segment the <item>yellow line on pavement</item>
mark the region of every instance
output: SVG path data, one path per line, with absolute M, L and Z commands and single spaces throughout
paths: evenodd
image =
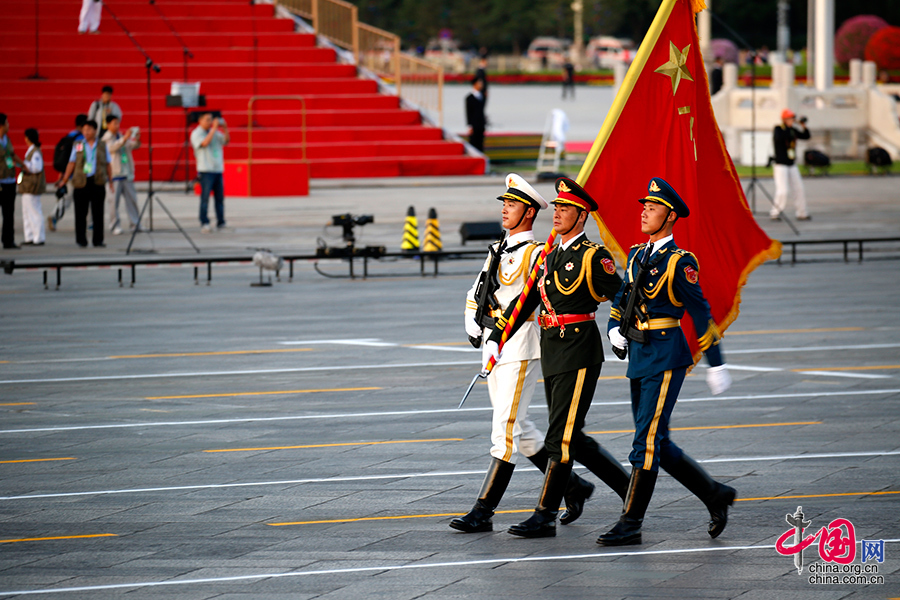
M 803 368 L 791 369 L 792 372 L 823 371 L 850 371 L 873 370 L 885 370 L 900 369 L 900 365 L 875 365 L 873 366 L 859 366 L 837 367 L 825 367 Z
M 209 356 L 235 355 L 258 354 L 280 353 L 291 352 L 301 352 L 312 351 L 312 348 L 292 348 L 290 349 L 249 350 L 239 351 L 224 351 L 206 352 L 184 353 L 142 354 L 144 355 L 123 355 L 109 356 L 108 359 L 129 359 L 148 358 L 171 357 L 186 357 Z
M 73 457 L 61 457 L 59 458 L 54 458 L 32 459 L 8 460 L 0 461 L 0 464 L 23 463 L 37 462 L 54 461 L 58 461 L 77 460 Z
M 900 491 L 877 491 L 873 492 L 859 492 L 837 493 L 806 495 L 777 496 L 773 497 L 743 498 L 737 498 L 736 501 L 764 501 L 790 499 L 821 498 L 831 497 L 852 496 L 860 496 L 891 495 L 900 494 Z
M 820 420 L 815 422 L 797 422 L 775 423 L 747 424 L 712 426 L 676 427 L 670 429 L 670 431 L 708 430 L 747 428 L 793 426 L 823 424 Z M 597 435 L 602 434 L 633 433 L 634 429 L 627 429 L 625 430 L 616 430 L 590 431 L 584 433 Z
M 268 391 L 256 392 L 221 393 L 215 394 L 186 395 L 172 396 L 147 397 L 144 399 L 151 400 L 184 399 L 226 397 L 267 395 L 314 393 L 339 392 L 380 390 L 380 387 L 357 387 L 355 388 L 313 389 L 303 390 Z
M 249 448 L 221 449 L 204 450 L 203 452 L 209 453 L 228 452 L 265 451 L 274 450 L 297 449 L 324 448 L 330 447 L 353 446 L 363 446 L 393 444 L 420 443 L 460 441 L 466 441 L 461 438 L 444 438 L 440 439 L 408 440 L 385 441 L 365 442 L 354 442 L 304 445 Z
M 317 520 L 290 522 L 267 523 L 271 526 L 280 526 L 345 523 L 369 521 L 381 521 L 430 518 L 441 518 L 462 516 L 466 513 L 439 513 L 435 514 L 427 514 L 369 517 L 323 520 Z M 864 492 L 785 496 L 753 498 L 739 498 L 735 500 L 745 502 L 790 499 L 817 498 L 822 497 L 881 495 L 900 494 L 900 491 L 882 491 L 880 492 Z M 496 514 L 532 513 L 534 508 L 496 511 Z
M 369 521 L 396 520 L 410 519 L 429 518 L 452 517 L 463 516 L 467 513 L 441 513 L 437 514 L 425 514 L 376 517 L 369 517 L 342 519 L 290 522 L 272 523 L 267 524 L 271 526 L 285 526 L 298 525 L 343 523 Z M 533 513 L 533 509 L 531 509 L 505 510 L 495 511 L 495 514 Z
M 21 402 L 19 403 L 0 403 L 0 406 L 16 406 L 33 405 L 36 403 L 32 402 Z
M 861 327 L 841 327 L 837 328 L 818 328 L 796 329 L 766 330 L 744 331 L 728 331 L 727 336 L 744 335 L 759 335 L 774 334 L 797 333 L 841 332 L 861 331 L 866 329 Z
M 75 535 L 73 536 L 60 536 L 48 537 L 30 538 L 12 539 L 0 540 L 0 543 L 13 543 L 18 542 L 41 541 L 55 540 L 76 539 L 90 538 L 107 537 L 117 537 L 117 534 L 106 533 L 106 534 Z

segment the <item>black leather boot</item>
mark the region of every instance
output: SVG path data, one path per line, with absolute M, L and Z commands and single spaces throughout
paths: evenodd
M 663 467 L 667 472 L 701 500 L 706 506 L 710 515 L 710 520 L 708 526 L 708 533 L 713 538 L 718 537 L 724 530 L 727 524 L 728 509 L 733 503 L 736 497 L 736 489 L 713 480 L 703 468 L 686 454 L 682 454 L 682 458 L 671 464 L 662 463 Z
M 584 441 L 579 449 L 576 460 L 582 464 L 599 478 L 624 501 L 628 490 L 630 477 L 628 471 L 605 449 L 590 437 L 585 436 Z
M 465 516 L 453 519 L 449 524 L 451 528 L 468 533 L 493 531 L 492 517 L 497 506 L 507 488 L 515 466 L 514 464 L 493 458 L 485 477 L 479 496 L 472 510 Z
M 596 543 L 606 546 L 615 546 L 641 544 L 641 528 L 643 519 L 654 489 L 657 477 L 657 472 L 643 469 L 633 468 L 623 511 L 616 525 L 609 531 L 598 538 Z
M 542 473 L 545 473 L 547 465 L 550 459 L 549 454 L 544 446 L 538 452 L 531 456 L 527 457 L 529 461 L 533 463 Z
M 561 514 L 559 519 L 561 524 L 568 524 L 573 522 L 579 518 L 583 512 L 583 507 L 586 500 L 590 498 L 595 488 L 593 484 L 582 478 L 573 472 L 571 472 L 568 484 L 565 491 L 564 496 L 566 510 Z M 540 451 L 527 458 L 544 473 L 550 456 L 544 447 Z M 626 477 L 626 487 L 627 485 L 627 475 Z
M 556 518 L 562 498 L 571 474 L 572 463 L 561 463 L 551 459 L 548 463 L 543 486 L 537 506 L 532 516 L 524 522 L 509 528 L 509 533 L 526 538 L 552 537 L 556 535 Z

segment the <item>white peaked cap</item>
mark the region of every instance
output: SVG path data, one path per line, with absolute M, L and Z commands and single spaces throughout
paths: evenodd
M 545 200 L 524 178 L 515 173 L 511 173 L 506 176 L 505 181 L 507 188 L 506 192 L 502 195 L 498 197 L 498 200 L 512 200 L 522 202 L 538 209 L 544 209 L 548 208 L 548 204 Z

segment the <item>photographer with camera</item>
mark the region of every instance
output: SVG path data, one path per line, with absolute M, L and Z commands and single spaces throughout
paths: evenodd
M 775 185 L 775 193 L 773 205 L 770 214 L 771 220 L 780 220 L 781 214 L 786 208 L 788 193 L 792 195 L 797 219 L 803 221 L 812 219 L 807 212 L 804 189 L 799 169 L 795 163 L 796 159 L 796 139 L 810 139 L 810 134 L 806 126 L 806 118 L 802 116 L 799 120 L 800 128 L 794 127 L 795 113 L 786 108 L 782 112 L 782 123 L 774 128 L 773 141 L 775 155 L 774 159 L 773 174 Z
M 194 151 L 201 191 L 199 218 L 201 223 L 201 233 L 208 233 L 212 231 L 208 216 L 208 204 L 210 192 L 213 192 L 215 199 L 215 211 L 217 220 L 216 229 L 221 230 L 226 227 L 224 212 L 224 188 L 223 183 L 224 161 L 223 147 L 230 142 L 230 136 L 224 120 L 220 117 L 214 117 L 213 112 L 206 112 L 199 117 L 198 127 L 193 130 L 190 136 L 190 140 Z

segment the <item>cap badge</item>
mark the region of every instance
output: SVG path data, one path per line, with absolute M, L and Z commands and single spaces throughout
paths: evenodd
M 571 188 L 563 181 L 560 181 L 558 185 L 558 191 L 562 192 L 567 193 L 571 192 Z
M 572 262 L 568 262 L 564 267 L 566 271 L 572 271 L 574 267 L 574 265 Z
M 514 188 L 518 187 L 515 181 L 512 177 L 509 177 L 508 180 L 508 187 L 513 188 Z
M 655 180 L 651 180 L 650 187 L 649 185 L 649 190 L 652 192 L 660 192 L 661 190 Z

